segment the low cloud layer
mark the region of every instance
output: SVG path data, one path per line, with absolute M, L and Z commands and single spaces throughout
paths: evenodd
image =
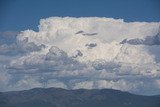
M 94 17 L 85 18 L 59 17 L 52 17 L 45 19 L 41 19 L 38 32 L 31 30 L 26 30 L 17 35 L 15 40 L 12 44 L 7 42 L 0 45 L 0 91 L 18 90 L 27 89 L 38 87 L 59 87 L 69 89 L 77 89 L 81 88 L 92 89 L 100 89 L 105 88 L 116 89 L 124 91 L 128 91 L 133 93 L 150 95 L 151 94 L 160 94 L 160 55 L 159 57 L 160 49 L 160 22 L 154 22 L 150 23 L 146 22 L 125 22 L 121 19 L 102 18 Z

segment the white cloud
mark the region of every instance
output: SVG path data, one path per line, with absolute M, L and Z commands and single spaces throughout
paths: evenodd
M 0 90 L 4 90 L 9 87 L 7 87 L 10 78 L 10 76 L 6 74 L 5 72 L 2 71 L 0 71 Z M 2 70 L 2 69 L 0 69 L 0 70 Z M 0 67 L 1 68 L 1 67 Z
M 72 88 L 75 89 L 82 89 L 80 88 L 89 89 L 93 89 L 94 88 L 93 85 L 94 87 L 94 82 L 92 81 L 84 81 L 82 82 L 74 84 L 76 85 Z
M 53 17 L 49 18 L 40 20 L 39 31 L 27 30 L 22 32 L 17 36 L 17 40 L 14 44 L 14 48 L 12 48 L 12 44 L 8 45 L 2 44 L 0 47 L 0 53 L 7 57 L 0 61 L 0 70 L 4 70 L 6 79 L 2 78 L 2 76 L 0 80 L 1 87 L 6 87 L 0 89 L 1 91 L 12 90 L 16 90 L 27 89 L 37 87 L 58 87 L 70 89 L 85 88 L 89 89 L 96 88 L 100 89 L 103 88 L 109 88 L 121 90 L 141 94 L 155 94 L 160 93 L 159 88 L 160 64 L 159 49 L 160 45 L 156 43 L 154 38 L 158 34 L 159 30 L 160 23 L 156 22 L 149 23 L 147 22 L 132 22 L 128 23 L 123 21 L 122 19 L 100 18 L 96 17 L 84 18 L 77 18 L 67 17 L 63 18 L 57 17 Z M 3 81 L 7 81 L 6 84 L 1 84 Z M 12 57 L 10 60 L 6 59 L 8 57 Z M 141 40 L 144 42 L 139 44 Z M 7 54 L 11 52 L 13 54 Z M 122 41 L 126 39 L 126 41 Z
M 8 86 L 8 87 L 6 91 L 10 91 L 14 90 L 18 91 L 16 90 L 25 90 L 37 87 L 43 87 L 43 84 L 33 78 L 27 78 L 23 77 L 25 78 L 18 80 L 20 81 L 16 81 L 16 83 L 12 83 L 12 81 Z
M 51 87 L 62 88 L 67 89 L 67 86 L 62 82 L 58 81 L 55 79 L 52 80 L 52 79 L 47 82 L 47 87 Z

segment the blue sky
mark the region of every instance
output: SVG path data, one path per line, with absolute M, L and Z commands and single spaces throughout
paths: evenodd
M 103 17 L 122 18 L 126 21 L 128 22 L 132 21 L 140 21 L 155 22 L 160 21 L 160 0 L 1 0 L 0 3 L 0 31 L 11 31 L 9 30 L 15 31 L 19 31 L 27 29 L 32 29 L 37 30 L 37 24 L 38 26 L 40 18 L 45 18 L 53 16 L 64 16 L 85 17 L 92 16 Z

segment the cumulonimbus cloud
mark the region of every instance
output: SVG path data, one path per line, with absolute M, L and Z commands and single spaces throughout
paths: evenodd
M 65 18 L 57 17 L 52 17 L 40 20 L 39 31 L 27 30 L 23 31 L 18 35 L 13 47 L 10 45 L 0 45 L 0 54 L 3 55 L 8 52 L 12 52 L 15 54 L 6 54 L 6 57 L 12 57 L 4 63 L 0 62 L 1 72 L 6 78 L 0 76 L 0 80 L 6 81 L 6 84 L 0 84 L 3 88 L 0 88 L 1 91 L 27 89 L 37 87 L 58 87 L 70 89 L 85 88 L 90 89 L 99 88 L 97 89 L 106 88 L 116 89 L 120 90 L 127 91 L 139 94 L 155 94 L 160 93 L 159 79 L 160 75 L 160 58 L 158 53 L 160 52 L 159 37 L 159 30 L 160 22 L 125 22 L 121 19 L 103 18 L 93 17 L 83 18 L 63 17 Z

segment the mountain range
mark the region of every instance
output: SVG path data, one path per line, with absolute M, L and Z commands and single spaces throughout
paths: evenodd
M 145 96 L 132 94 L 130 93 L 117 90 L 109 89 L 93 89 L 89 90 L 85 89 L 69 90 L 64 89 L 60 88 L 34 88 L 34 89 L 19 91 L 1 92 L 0 95 L 0 107 L 160 107 L 160 96 L 156 95 L 157 96 Z

